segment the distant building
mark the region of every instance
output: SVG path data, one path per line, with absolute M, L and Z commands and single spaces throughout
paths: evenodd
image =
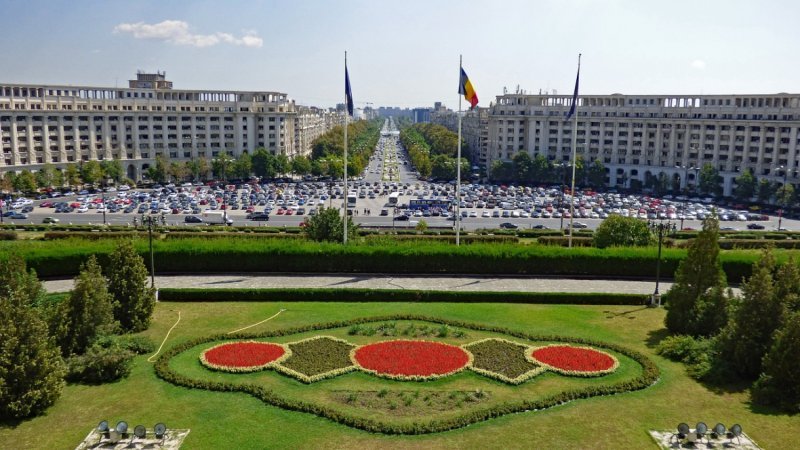
M 0 172 L 27 170 L 35 171 L 49 163 L 61 169 L 70 163 L 93 160 L 120 160 L 128 177 L 138 181 L 146 169 L 154 163 L 158 154 L 172 161 L 183 161 L 199 158 L 212 159 L 224 152 L 236 157 L 244 152 L 263 147 L 276 154 L 284 154 L 290 157 L 308 152 L 310 142 L 323 128 L 335 125 L 334 112 L 321 117 L 320 113 L 309 110 L 300 111 L 286 93 L 256 91 L 175 90 L 163 71 L 152 74 L 138 72 L 136 80 L 130 80 L 128 88 L 0 83 L 0 145 L 2 149 Z
M 470 151 L 472 165 L 488 167 L 488 153 L 489 119 L 488 108 L 482 108 L 478 107 L 473 110 L 463 111 L 462 122 L 462 137 L 466 145 Z M 458 129 L 458 119 L 457 112 L 447 109 L 438 102 L 436 106 L 430 114 L 432 123 L 441 125 L 456 133 Z
M 412 119 L 414 123 L 426 123 L 431 121 L 431 108 L 414 108 L 412 111 L 413 119 Z
M 800 94 L 748 95 L 580 95 L 578 109 L 577 152 L 588 164 L 599 158 L 607 169 L 610 186 L 629 187 L 631 179 L 645 183 L 648 178 L 664 173 L 683 188 L 697 185 L 696 172 L 690 169 L 710 164 L 718 170 L 723 180 L 723 195 L 731 195 L 735 179 L 745 170 L 750 170 L 757 177 L 782 183 L 785 172 L 790 183 L 797 184 L 800 155 Z M 563 120 L 572 100 L 572 95 L 534 95 L 506 94 L 497 97 L 488 114 L 488 166 L 494 161 L 510 161 L 517 152 L 526 152 L 532 157 L 543 155 L 553 162 L 568 162 L 571 156 L 572 121 Z

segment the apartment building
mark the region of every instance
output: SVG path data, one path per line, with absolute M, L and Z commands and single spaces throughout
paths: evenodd
M 301 155 L 310 156 L 312 151 L 312 144 L 315 139 L 324 134 L 335 126 L 344 124 L 344 114 L 336 112 L 335 110 L 327 110 L 315 107 L 298 106 L 294 126 L 296 149 L 296 154 Z
M 488 159 L 489 127 L 489 108 L 478 108 L 462 112 L 462 137 L 465 143 L 472 152 L 472 164 L 487 167 Z M 458 119 L 457 112 L 439 106 L 430 112 L 430 119 L 431 123 L 442 125 L 452 131 L 457 132 L 458 128 Z
M 306 134 L 317 135 L 322 126 L 317 115 L 306 111 L 299 115 L 295 103 L 285 93 L 253 91 L 189 90 L 174 89 L 163 73 L 149 74 L 139 72 L 135 80 L 130 80 L 128 88 L 0 83 L 0 173 L 7 171 L 37 170 L 48 162 L 59 168 L 82 161 L 116 159 L 121 161 L 128 177 L 138 181 L 147 168 L 154 164 L 157 155 L 164 155 L 170 160 L 211 159 L 225 152 L 235 157 L 260 147 L 291 157 L 306 153 L 312 139 Z
M 607 168 L 609 186 L 629 187 L 631 179 L 645 182 L 646 178 L 664 173 L 671 179 L 678 179 L 683 187 L 696 185 L 696 171 L 690 170 L 711 163 L 723 177 L 723 193 L 730 196 L 736 178 L 745 170 L 750 170 L 757 177 L 783 183 L 784 173 L 792 184 L 800 182 L 797 171 L 800 154 L 800 94 L 781 94 L 771 95 L 701 95 L 679 96 L 657 95 L 626 95 L 580 96 L 578 100 L 577 139 L 576 153 L 589 163 L 599 158 Z M 542 155 L 557 163 L 570 161 L 573 120 L 565 121 L 564 116 L 571 106 L 572 96 L 507 94 L 496 97 L 488 112 L 488 166 L 497 160 L 510 161 L 517 152 L 526 152 L 532 156 Z

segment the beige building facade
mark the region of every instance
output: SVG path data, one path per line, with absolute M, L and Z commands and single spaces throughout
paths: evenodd
M 789 182 L 797 185 L 800 153 L 800 94 L 750 95 L 698 95 L 684 96 L 615 94 L 600 96 L 579 96 L 576 151 L 587 163 L 600 159 L 608 171 L 607 183 L 611 186 L 629 187 L 631 180 L 645 181 L 646 177 L 664 173 L 669 177 L 679 179 L 682 187 L 696 184 L 696 171 L 690 170 L 711 163 L 723 177 L 723 195 L 730 195 L 734 187 L 734 180 L 745 170 L 751 170 L 755 177 L 782 183 L 785 173 Z M 572 96 L 507 94 L 497 97 L 488 112 L 488 167 L 495 161 L 510 161 L 517 152 L 526 152 L 532 157 L 543 155 L 557 164 L 570 161 L 573 120 L 565 121 L 564 117 L 571 105 Z

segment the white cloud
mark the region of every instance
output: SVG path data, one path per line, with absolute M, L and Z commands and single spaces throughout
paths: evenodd
M 691 67 L 695 69 L 701 70 L 705 70 L 706 65 L 705 61 L 697 59 L 698 60 L 693 60 L 691 63 Z
M 236 37 L 229 33 L 217 32 L 210 34 L 194 34 L 189 31 L 189 24 L 183 21 L 175 20 L 167 20 L 154 24 L 147 24 L 142 22 L 132 23 L 122 23 L 114 27 L 114 33 L 130 33 L 137 39 L 151 39 L 165 41 L 177 45 L 186 45 L 201 48 L 217 45 L 221 43 L 254 48 L 259 48 L 263 46 L 263 39 L 257 36 L 256 32 L 250 30 L 246 31 L 242 37 Z

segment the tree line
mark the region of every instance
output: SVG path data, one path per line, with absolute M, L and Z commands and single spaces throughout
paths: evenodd
M 14 254 L 0 262 L 0 419 L 19 419 L 41 414 L 59 398 L 66 381 L 96 384 L 120 379 L 130 374 L 133 355 L 151 352 L 155 347 L 149 340 L 127 334 L 148 329 L 155 304 L 155 290 L 147 285 L 147 271 L 142 259 L 131 242 L 122 240 L 103 267 L 93 255 L 82 264 L 72 291 L 66 296 L 47 296 L 43 286 L 32 269 L 28 271 L 24 258 Z
M 494 180 L 505 182 L 529 185 L 544 184 L 560 184 L 571 185 L 572 175 L 572 164 L 567 162 L 557 163 L 551 161 L 543 155 L 536 155 L 533 159 L 527 152 L 519 152 L 509 161 L 495 161 L 490 168 L 490 177 Z M 575 171 L 575 186 L 598 188 L 605 186 L 605 168 L 601 160 L 596 160 L 587 167 L 581 155 L 576 158 Z
M 438 180 L 454 180 L 457 175 L 456 161 L 458 150 L 458 138 L 457 133 L 451 131 L 444 126 L 427 123 L 408 124 L 407 122 L 400 122 L 400 142 L 407 151 L 412 164 L 419 173 L 421 178 L 430 178 Z M 467 177 L 470 169 L 469 160 L 470 149 L 464 143 L 462 138 L 462 149 L 461 170 L 462 178 Z

